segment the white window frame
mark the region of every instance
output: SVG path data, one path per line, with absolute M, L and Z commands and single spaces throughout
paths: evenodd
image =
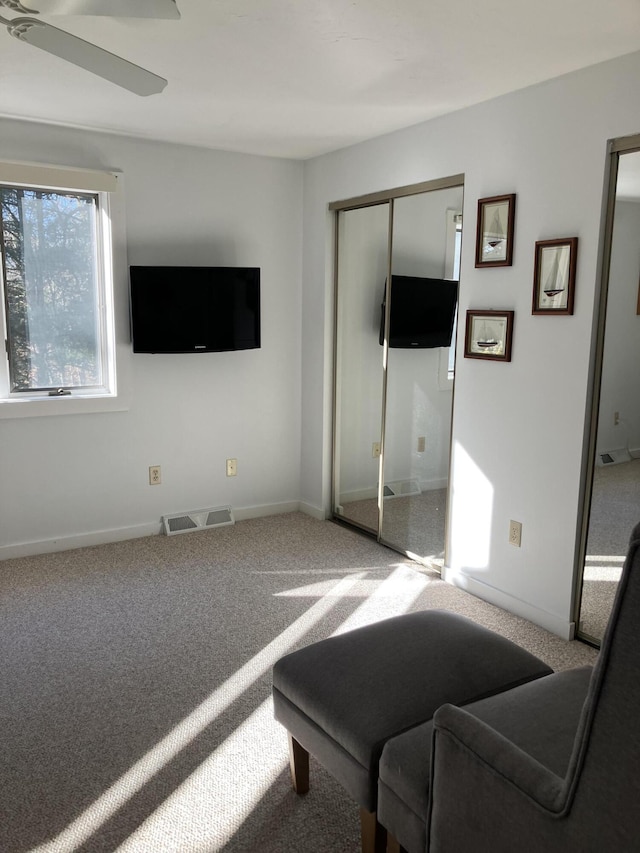
M 460 274 L 461 250 L 461 237 L 459 243 L 456 236 L 462 232 L 462 211 L 455 209 L 446 209 L 446 233 L 445 264 L 444 279 L 459 280 Z M 458 310 L 456 308 L 456 317 L 454 323 L 452 339 L 452 346 L 440 348 L 439 359 L 438 383 L 441 390 L 452 390 L 455 373 L 456 343 L 457 335 Z
M 125 327 L 128 321 L 127 276 L 124 223 L 124 202 L 121 176 L 113 172 L 102 172 L 29 163 L 0 162 L 0 184 L 63 192 L 87 192 L 98 196 L 97 214 L 98 283 L 103 365 L 103 387 L 90 389 L 74 389 L 70 395 L 50 396 L 48 391 L 32 391 L 10 392 L 9 365 L 4 343 L 2 347 L 4 354 L 0 361 L 0 419 L 65 414 L 81 414 L 110 411 L 121 411 L 129 408 L 129 341 L 117 342 L 116 328 Z M 3 334 L 3 341 L 7 340 L 7 323 L 5 303 L 3 295 L 0 299 L 0 330 Z

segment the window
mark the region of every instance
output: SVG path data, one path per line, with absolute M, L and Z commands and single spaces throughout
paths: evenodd
M 462 241 L 462 211 L 449 209 L 446 212 L 446 242 L 445 265 L 445 278 L 459 281 L 460 273 L 461 249 Z M 441 349 L 440 354 L 439 384 L 442 390 L 450 388 L 454 378 L 455 365 L 457 326 L 458 311 L 456 311 L 452 335 L 452 343 L 450 347 Z
M 0 164 L 0 230 L 2 305 L 6 356 L 0 368 L 0 402 L 41 401 L 64 397 L 109 397 L 116 395 L 111 242 L 108 192 L 76 188 L 87 181 L 71 179 L 72 188 L 3 181 L 4 164 Z M 35 177 L 42 177 L 38 170 L 66 181 L 69 173 L 35 166 Z M 101 176 L 115 180 L 113 175 Z

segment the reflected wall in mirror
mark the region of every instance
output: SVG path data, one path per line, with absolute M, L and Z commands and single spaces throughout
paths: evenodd
M 339 212 L 338 217 L 338 236 L 336 360 L 334 454 L 334 511 L 338 516 L 378 533 L 378 492 L 383 394 L 382 353 L 379 345 L 380 289 L 388 271 L 389 203 Z
M 452 406 L 454 352 L 449 353 L 457 305 L 457 286 L 461 232 L 462 188 L 457 187 L 395 200 L 392 253 L 391 330 L 387 372 L 383 504 L 381 540 L 420 559 L 435 568 L 441 568 L 444 561 Z M 413 335 L 394 335 L 394 318 L 406 316 L 405 301 L 413 304 Z
M 621 153 L 619 159 L 612 232 L 595 452 L 578 633 L 585 638 L 600 643 L 606 627 L 627 549 L 630 532 L 640 518 L 640 347 L 640 317 L 637 312 L 640 271 L 640 151 Z

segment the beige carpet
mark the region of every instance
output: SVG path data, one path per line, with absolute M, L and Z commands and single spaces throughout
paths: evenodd
M 417 495 L 385 497 L 382 536 L 383 540 L 391 545 L 420 558 L 436 568 L 441 569 L 444 563 L 444 556 L 447 489 L 427 490 Z M 377 530 L 377 499 L 344 503 L 344 513 L 346 517 L 373 530 Z
M 296 514 L 240 522 L 232 527 L 171 537 L 161 536 L 0 563 L 0 850 L 4 853 L 87 853 L 94 851 L 166 853 L 358 853 L 358 810 L 326 772 L 312 762 L 312 789 L 304 799 L 294 795 L 288 779 L 286 733 L 272 718 L 270 695 L 272 662 L 289 650 L 339 631 L 410 610 L 441 607 L 462 613 L 524 645 L 558 670 L 595 661 L 596 651 L 579 642 L 570 643 L 442 582 L 439 577 L 351 530 Z
M 602 638 L 612 607 L 631 531 L 640 518 L 640 459 L 634 459 L 629 462 L 595 467 L 593 490 L 587 545 L 587 556 L 584 573 L 579 629 L 583 633 L 598 640 Z

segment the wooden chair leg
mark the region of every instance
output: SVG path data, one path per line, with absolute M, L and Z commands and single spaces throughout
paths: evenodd
M 395 837 L 388 833 L 387 836 L 387 847 L 386 849 L 387 853 L 406 853 L 406 850 L 399 843 Z
M 309 753 L 293 737 L 289 732 L 289 750 L 291 777 L 294 789 L 298 795 L 305 795 L 309 790 Z
M 386 853 L 387 837 L 386 831 L 377 820 L 377 816 L 375 812 L 369 812 L 361 808 L 360 812 L 361 828 L 361 843 L 362 853 Z

